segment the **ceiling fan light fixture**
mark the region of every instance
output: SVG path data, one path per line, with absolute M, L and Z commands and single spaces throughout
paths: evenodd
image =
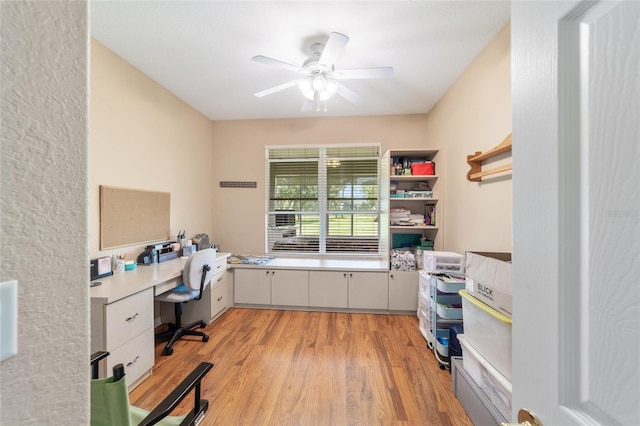
M 313 101 L 317 91 L 319 100 L 325 101 L 332 97 L 337 91 L 338 86 L 336 81 L 332 78 L 322 75 L 316 75 L 300 80 L 298 83 L 298 87 L 305 98 Z

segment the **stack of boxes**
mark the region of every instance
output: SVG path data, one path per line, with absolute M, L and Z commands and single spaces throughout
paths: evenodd
M 463 352 L 463 367 L 505 418 L 511 418 L 511 325 L 511 255 L 507 253 L 466 252 L 465 267 L 466 272 L 465 289 L 461 291 L 464 325 L 464 334 L 457 335 Z

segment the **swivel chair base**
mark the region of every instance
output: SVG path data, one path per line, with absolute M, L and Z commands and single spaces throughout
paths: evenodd
M 156 339 L 163 339 L 169 337 L 170 339 L 166 345 L 164 351 L 164 355 L 168 356 L 173 354 L 173 344 L 183 336 L 188 335 L 197 336 L 201 336 L 203 342 L 207 342 L 209 338 L 204 332 L 192 330 L 197 327 L 204 328 L 206 327 L 205 322 L 201 320 L 185 325 L 181 325 L 182 303 L 175 303 L 175 310 L 176 324 L 169 324 L 169 329 L 156 335 Z

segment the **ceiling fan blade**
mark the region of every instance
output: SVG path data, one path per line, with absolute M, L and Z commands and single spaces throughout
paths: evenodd
M 345 86 L 338 82 L 336 82 L 337 86 L 337 93 L 344 98 L 353 104 L 357 105 L 363 102 L 361 96 L 349 89 Z
M 349 37 L 340 33 L 332 32 L 323 50 L 318 63 L 320 65 L 324 65 L 329 68 L 333 65 L 335 61 L 342 51 L 349 40 Z
M 251 59 L 257 62 L 282 68 L 298 73 L 301 73 L 302 71 L 301 67 L 285 62 L 275 59 L 261 55 L 259 55 L 254 57 Z
M 291 81 L 262 91 L 255 93 L 254 96 L 259 97 L 261 97 L 275 93 L 297 85 L 300 79 L 298 79 Z
M 393 67 L 374 67 L 372 68 L 348 69 L 336 71 L 333 74 L 334 77 L 338 79 L 374 79 L 389 78 L 393 76 Z

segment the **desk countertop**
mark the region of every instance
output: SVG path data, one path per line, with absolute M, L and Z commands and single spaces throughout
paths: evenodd
M 348 259 L 350 260 L 336 259 L 308 258 L 276 258 L 262 265 L 241 264 L 230 264 L 229 269 L 283 269 L 306 270 L 358 271 L 359 272 L 369 271 L 374 272 L 383 272 L 388 271 L 388 262 L 380 260 L 362 259 Z
M 95 282 L 101 282 L 101 285 L 90 288 L 91 294 L 91 303 L 98 304 L 108 304 L 124 298 L 167 281 L 180 277 L 187 259 L 186 257 L 171 260 L 152 265 L 138 265 L 136 270 L 117 273 L 107 277 L 95 280 Z M 217 253 L 217 259 L 229 257 L 229 253 Z

